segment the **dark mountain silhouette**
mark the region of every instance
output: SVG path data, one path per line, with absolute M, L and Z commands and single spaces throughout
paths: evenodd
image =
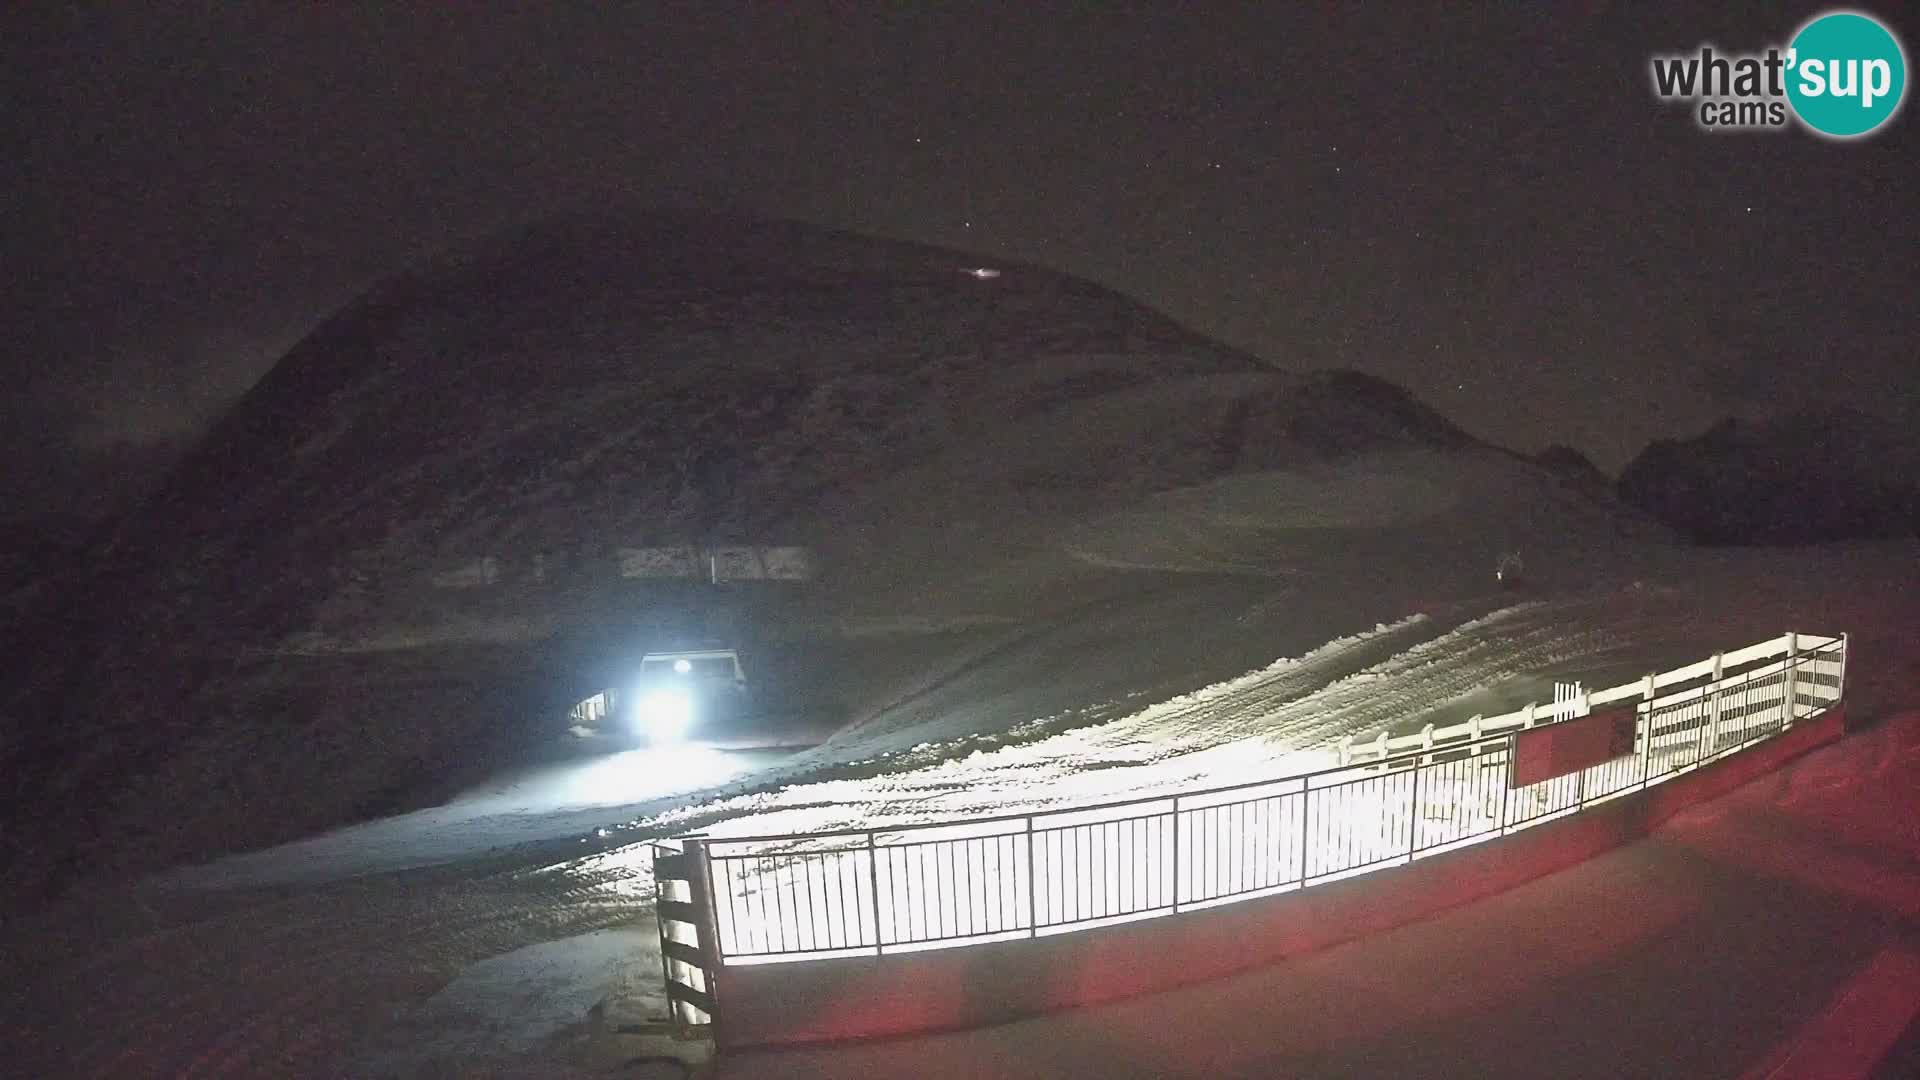
M 1607 485 L 1607 477 L 1585 454 L 1570 446 L 1555 444 L 1535 455 L 1533 460 L 1540 465 L 1577 483 Z
M 1351 372 L 1289 374 L 1211 342 L 1112 291 L 1042 269 L 783 222 L 687 214 L 565 219 L 480 243 L 381 284 L 317 328 L 221 419 L 138 512 L 127 515 L 75 578 L 46 590 L 15 627 L 4 764 L 15 781 L 5 829 L 16 879 L 145 867 L 276 840 L 428 799 L 505 752 L 610 671 L 606 664 L 679 624 L 759 636 L 798 700 L 823 711 L 887 697 L 878 643 L 822 660 L 837 625 L 873 614 L 1024 620 L 1080 609 L 1150 539 L 1154 566 L 1176 573 L 1278 559 L 1274 531 L 1337 519 L 1345 529 L 1451 511 L 1463 531 L 1478 519 L 1442 481 L 1471 457 L 1478 497 L 1518 498 L 1538 470 L 1489 451 L 1392 384 Z M 636 587 L 605 573 L 615 547 L 721 543 L 801 545 L 814 551 L 818 580 L 777 593 Z M 1425 455 L 1418 499 L 1361 490 L 1364 515 L 1341 492 L 1388 474 L 1364 463 L 1381 454 Z M 1237 476 L 1232 514 L 1160 527 L 1189 502 L 1158 500 Z M 432 584 L 447 568 L 490 557 L 512 579 L 489 591 L 450 594 Z M 1513 521 L 1531 533 L 1582 508 L 1549 482 L 1538 522 Z M 1120 513 L 1129 549 L 1082 551 Z M 928 644 L 888 670 L 892 679 L 938 661 Z M 1262 476 L 1309 478 L 1264 502 Z M 1173 659 L 1139 678 L 1195 677 Z M 1484 544 L 1461 540 L 1478 581 Z
M 1654 442 L 1622 472 L 1619 495 L 1694 541 L 1709 544 L 1800 544 L 1847 539 L 1906 536 L 1920 532 L 1920 439 L 1896 422 L 1848 408 L 1799 412 L 1753 424 L 1727 419 L 1692 440 Z

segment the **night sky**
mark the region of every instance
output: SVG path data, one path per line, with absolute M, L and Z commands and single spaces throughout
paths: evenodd
M 636 6 L 619 10 L 278 6 L 162 5 L 5 15 L 4 293 L 0 308 L 13 391 L 0 412 L 1 496 L 15 516 L 84 502 L 192 435 L 316 321 L 375 279 L 455 240 L 556 211 L 622 202 L 738 208 L 1037 262 L 1107 283 L 1281 367 L 1354 366 L 1398 381 L 1476 434 L 1523 451 L 1568 442 L 1612 471 L 1653 438 L 1694 433 L 1719 416 L 1820 401 L 1899 411 L 1920 396 L 1920 249 L 1914 104 L 1873 139 L 1838 145 L 1795 131 L 1709 135 L 1649 91 L 1649 53 L 1775 45 L 1821 6 L 1537 4 L 1464 12 L 1458 6 L 1261 4 L 1203 20 L 1173 6 L 883 10 L 883 5 Z M 1920 28 L 1887 8 L 1912 57 Z

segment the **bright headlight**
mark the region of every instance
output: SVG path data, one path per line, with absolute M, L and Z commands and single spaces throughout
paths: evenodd
M 636 705 L 633 719 L 638 730 L 656 744 L 676 742 L 684 737 L 693 720 L 693 702 L 687 693 L 671 690 L 656 690 L 640 698 Z

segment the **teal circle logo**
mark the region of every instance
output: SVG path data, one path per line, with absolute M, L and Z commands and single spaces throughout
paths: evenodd
M 1800 29 L 1790 45 L 1786 94 L 1799 119 L 1816 133 L 1835 138 L 1851 138 L 1867 134 L 1885 124 L 1900 108 L 1906 88 L 1906 62 L 1900 43 L 1886 27 L 1869 16 L 1853 12 L 1833 12 L 1815 18 Z

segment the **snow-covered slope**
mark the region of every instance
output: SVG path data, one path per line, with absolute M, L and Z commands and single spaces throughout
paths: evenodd
M 285 838 L 425 801 L 496 763 L 649 636 L 725 620 L 794 711 L 890 724 L 908 712 L 967 713 L 978 731 L 1137 693 L 1185 690 L 1420 608 L 1415 602 L 1483 579 L 1499 549 L 1540 545 L 1592 553 L 1635 540 L 1631 519 L 1523 461 L 1480 446 L 1394 386 L 1355 373 L 1284 373 L 1210 342 L 1109 290 L 1033 267 L 1002 264 L 979 276 L 979 257 L 784 223 L 680 214 L 565 220 L 473 246 L 374 288 L 287 354 L 98 553 L 91 571 L 22 621 L 3 766 L 23 780 L 7 807 L 11 874 L 151 865 Z M 603 573 L 612 549 L 671 542 L 808 545 L 822 570 L 810 586 L 762 592 L 644 589 Z M 1372 600 L 1288 626 L 1289 594 L 1328 575 L 1328 556 L 1379 550 L 1386 570 Z M 433 584 L 444 569 L 486 556 L 509 568 L 501 586 L 453 595 Z
M 1633 581 L 1399 618 L 1302 649 L 1281 648 L 1197 693 L 1131 696 L 1087 716 L 1043 716 L 987 734 L 968 730 L 969 716 L 906 718 L 853 731 L 796 765 L 786 784 L 757 781 L 627 806 L 531 815 L 515 809 L 399 818 L 195 870 L 133 889 L 103 891 L 0 927 L 0 965 L 27 1038 L 13 1062 L 23 1075 L 494 1075 L 559 1075 L 592 1059 L 579 1044 L 591 1001 L 647 996 L 642 984 L 658 975 L 647 837 L 697 823 L 715 833 L 923 819 L 929 814 L 1032 806 L 1201 780 L 1211 784 L 1278 766 L 1338 733 L 1417 723 L 1431 708 L 1492 712 L 1550 694 L 1554 677 L 1612 684 L 1791 628 L 1852 631 L 1857 659 L 1848 666 L 1850 713 L 1867 719 L 1908 698 L 1920 673 L 1920 646 L 1902 589 L 1919 552 L 1909 543 L 1797 551 L 1644 549 Z M 1344 577 L 1349 604 L 1384 604 L 1361 560 Z M 1248 635 L 1278 640 L 1255 622 Z

